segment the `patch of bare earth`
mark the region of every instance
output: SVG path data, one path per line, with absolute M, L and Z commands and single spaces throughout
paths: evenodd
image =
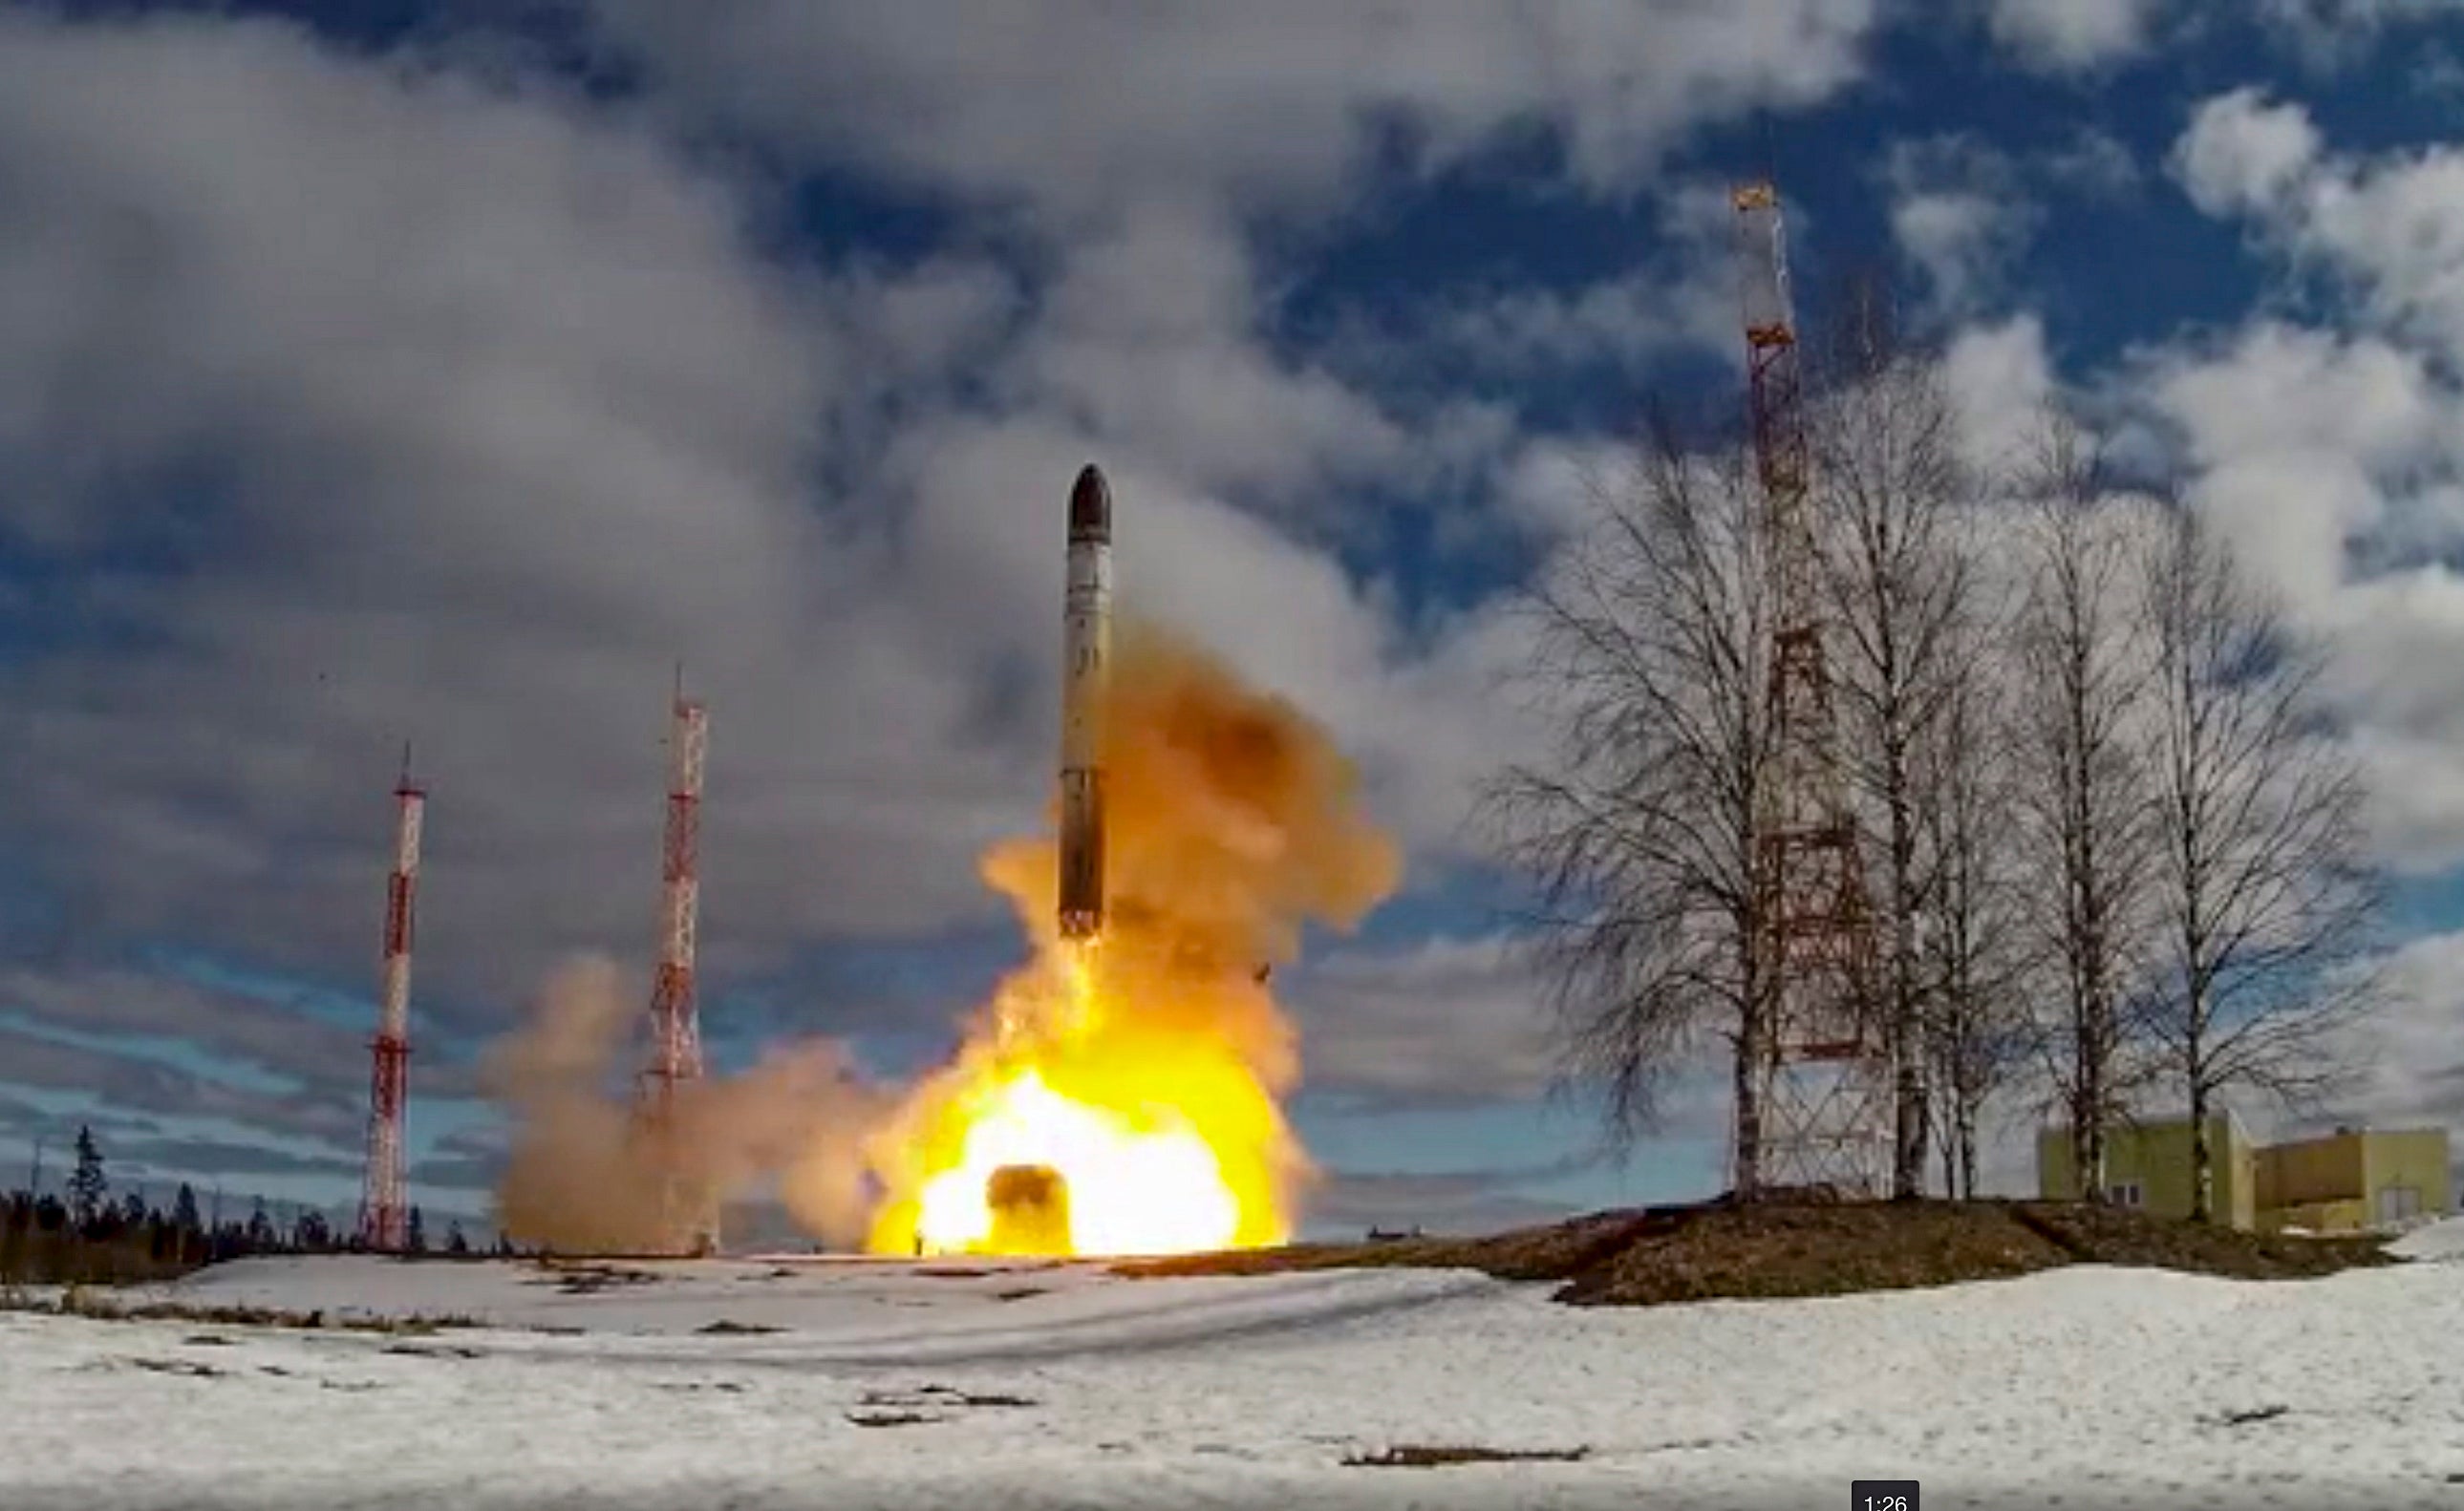
M 169 1302 L 126 1302 L 106 1292 L 72 1287 L 57 1298 L 39 1300 L 0 1295 L 0 1311 L 18 1311 L 77 1317 L 89 1320 L 141 1322 L 174 1321 L 255 1328 L 325 1329 L 422 1336 L 451 1328 L 475 1328 L 483 1325 L 478 1319 L 460 1315 L 370 1316 L 312 1310 L 304 1312 L 247 1305 L 189 1303 Z M 209 1345 L 229 1341 L 208 1336 L 190 1340 Z
M 1463 1445 L 1398 1445 L 1372 1454 L 1347 1456 L 1342 1461 L 1348 1467 L 1374 1467 L 1435 1468 L 1473 1463 L 1548 1461 L 1564 1462 L 1579 1461 L 1587 1456 L 1588 1448 L 1557 1450 L 1509 1450 Z
M 1037 1404 L 1033 1399 L 1010 1394 L 972 1392 L 929 1383 L 910 1391 L 867 1391 L 855 1409 L 846 1413 L 846 1419 L 854 1426 L 872 1428 L 933 1425 L 949 1420 L 953 1409 L 1030 1408 Z
M 1727 1202 L 1598 1214 L 1558 1224 L 1470 1239 L 1419 1238 L 1365 1243 L 1319 1244 L 1126 1262 L 1118 1270 L 1134 1277 L 1268 1273 L 1355 1267 L 1469 1268 L 1510 1280 L 1562 1281 L 1555 1299 L 1574 1304 L 1643 1305 L 1717 1299 L 1770 1299 L 1848 1294 L 2013 1277 L 2078 1262 L 2150 1267 L 2251 1279 L 2302 1278 L 2393 1261 L 2377 1239 L 2264 1236 L 2081 1204 L 1993 1201 L 1847 1202 L 1791 1199 L 1741 1204 Z

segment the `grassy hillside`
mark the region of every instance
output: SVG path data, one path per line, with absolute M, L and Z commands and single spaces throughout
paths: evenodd
M 1562 1223 L 1479 1238 L 1424 1237 L 1367 1243 L 1320 1244 L 1129 1262 L 1118 1266 L 1127 1275 L 1253 1274 L 1363 1266 L 1474 1268 L 1507 1280 L 1561 1281 L 1557 1299 L 1575 1304 L 1640 1305 L 1712 1299 L 1821 1296 L 2011 1277 L 2078 1262 L 2153 1267 L 2251 1279 L 2299 1278 L 2392 1260 L 2376 1238 L 2308 1238 L 2253 1235 L 2117 1210 L 2059 1202 L 1771 1203 L 1749 1205 L 1722 1203 L 1603 1213 Z

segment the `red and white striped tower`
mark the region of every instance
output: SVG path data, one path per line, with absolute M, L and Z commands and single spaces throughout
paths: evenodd
M 395 793 L 397 811 L 394 862 L 388 880 L 384 935 L 379 1029 L 371 1043 L 372 1068 L 363 1191 L 359 1218 L 359 1239 L 371 1250 L 399 1251 L 407 1242 L 404 1162 L 404 1121 L 407 1088 L 407 1019 L 412 928 L 425 790 L 411 778 L 408 746 Z
M 662 1204 L 669 1246 L 691 1252 L 716 1247 L 715 1213 L 706 1194 L 686 1189 L 676 1169 L 676 1152 L 669 1146 L 678 1087 L 703 1075 L 695 983 L 695 958 L 698 890 L 697 840 L 707 740 L 707 712 L 702 702 L 686 698 L 679 667 L 671 708 L 669 790 L 663 848 L 661 946 L 651 999 L 651 1062 L 642 1077 L 640 1114 L 663 1166 Z
M 1878 1196 L 1887 1193 L 1892 1150 L 1891 1053 L 1874 1007 L 1874 934 L 1854 813 L 1840 758 L 1827 666 L 1818 538 L 1812 514 L 1811 456 L 1803 421 L 1802 379 L 1777 189 L 1767 176 L 1736 187 L 1753 449 L 1763 505 L 1760 526 L 1774 623 L 1766 697 L 1775 758 L 1762 797 L 1753 887 L 1763 929 L 1765 1002 L 1754 1006 L 1761 1033 L 1758 1109 L 1740 1104 L 1730 1144 L 1738 1194 L 1752 1196 L 1765 1188 L 1828 1187 L 1846 1195 Z

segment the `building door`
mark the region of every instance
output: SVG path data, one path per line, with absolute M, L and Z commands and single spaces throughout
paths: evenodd
M 2386 1186 L 2379 1191 L 2378 1220 L 2383 1227 L 2396 1225 L 2416 1217 L 2420 1212 L 2420 1191 L 2416 1186 Z

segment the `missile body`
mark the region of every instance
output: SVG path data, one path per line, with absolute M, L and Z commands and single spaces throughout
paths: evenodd
M 1069 498 L 1067 569 L 1058 910 L 1060 934 L 1064 939 L 1089 939 L 1102 932 L 1105 911 L 1105 827 L 1102 751 L 1111 646 L 1111 499 L 1103 473 L 1090 463 L 1078 474 Z

